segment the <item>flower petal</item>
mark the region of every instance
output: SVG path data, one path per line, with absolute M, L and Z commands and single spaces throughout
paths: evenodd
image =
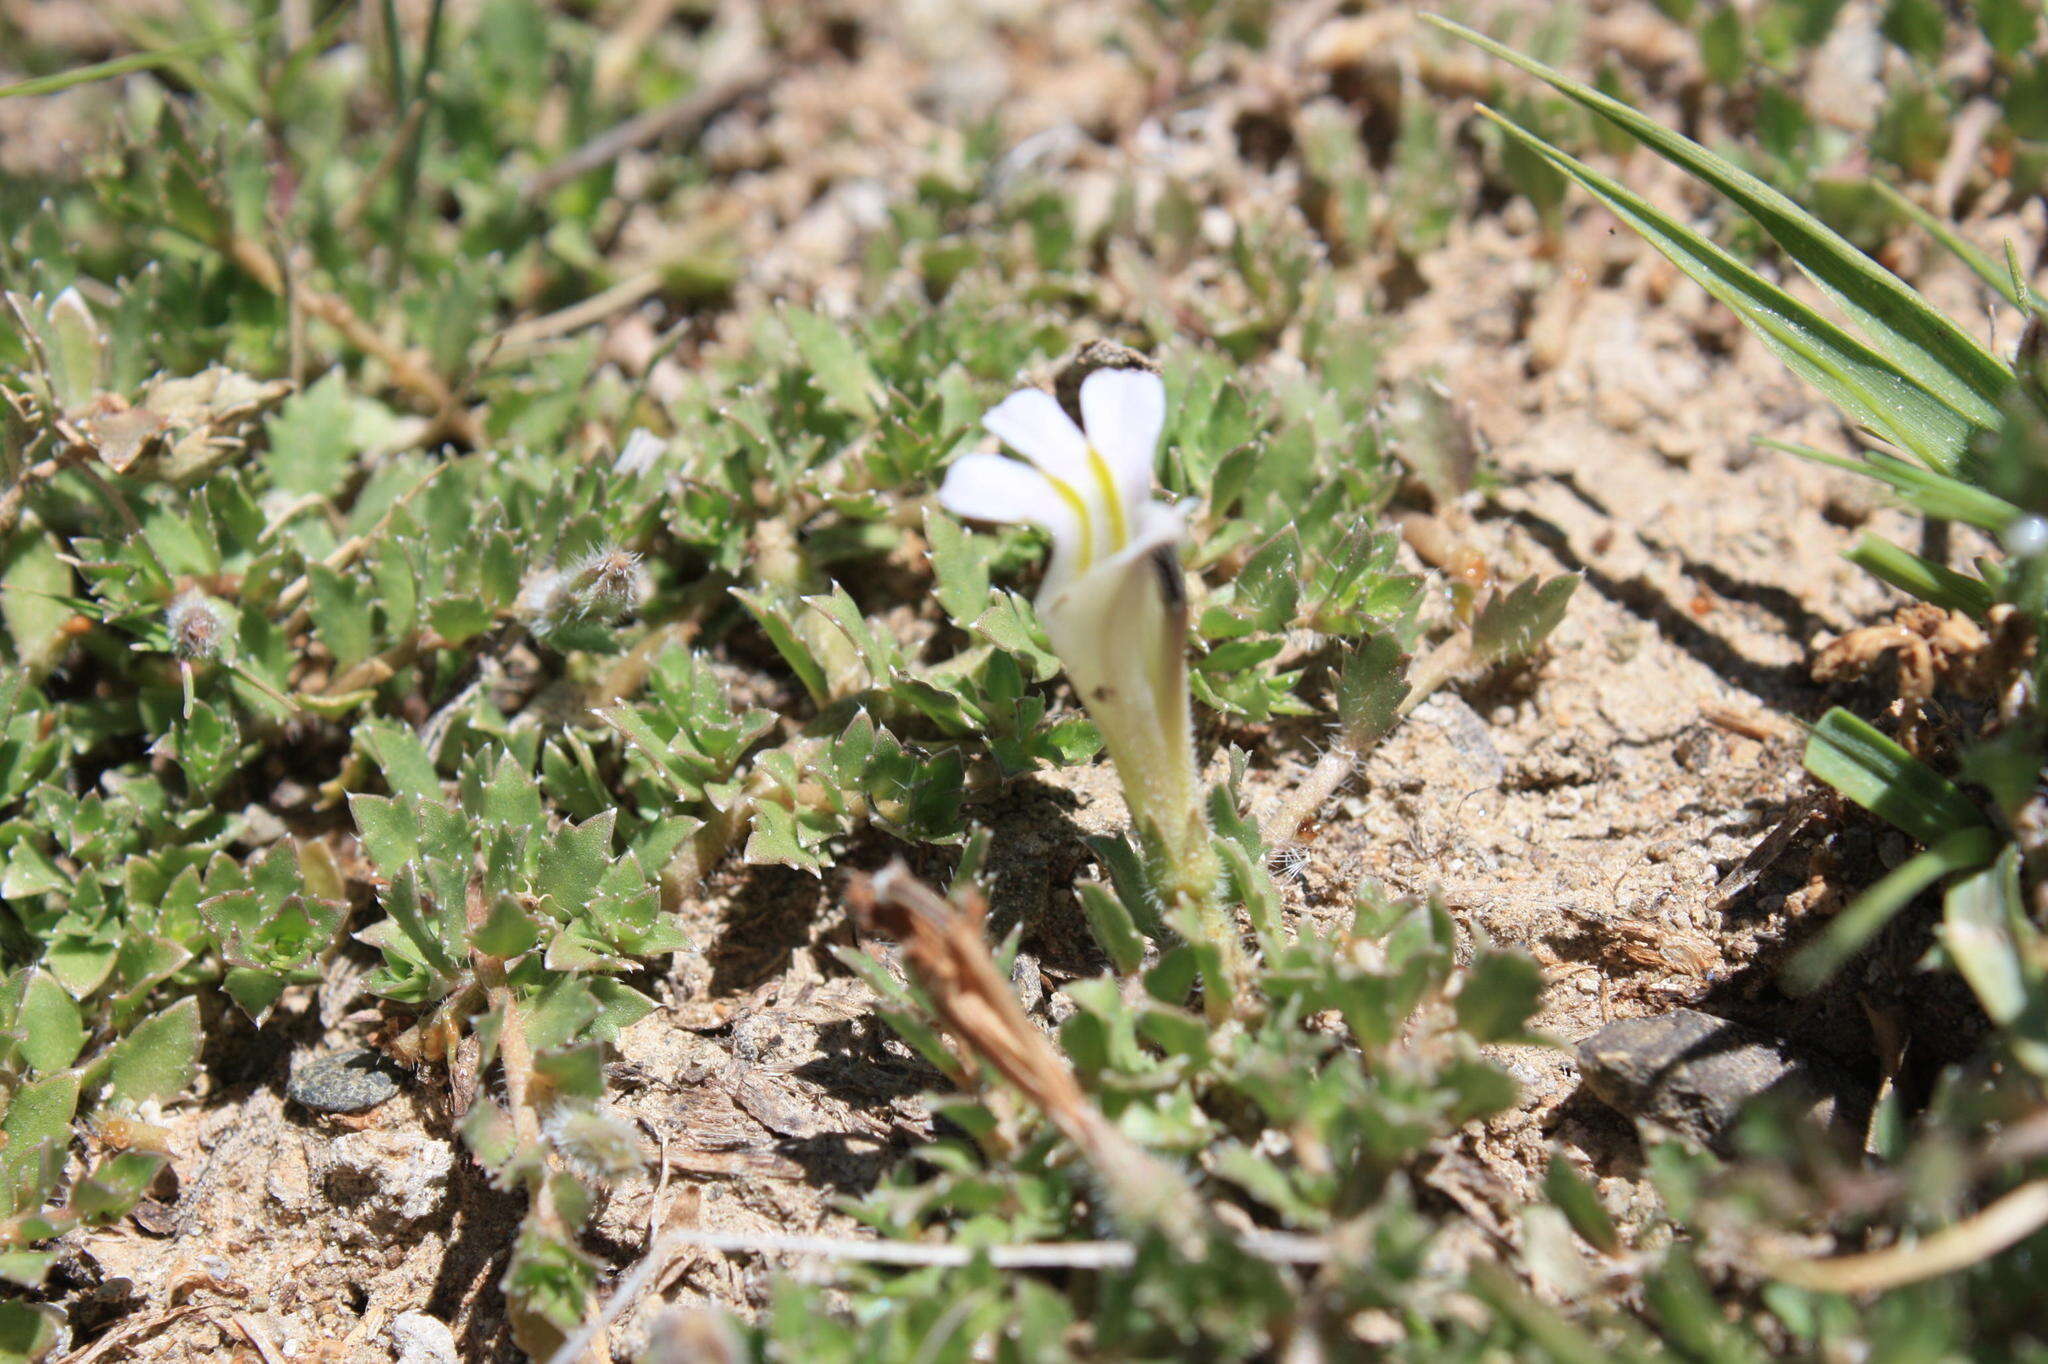
M 1036 526 L 1054 537 L 1056 544 L 1077 538 L 1079 527 L 1074 511 L 1040 472 L 1018 461 L 992 453 L 976 452 L 959 457 L 950 467 L 939 493 L 939 504 L 954 515 L 973 520 Z
M 1133 544 L 1145 552 L 1166 544 L 1178 544 L 1185 538 L 1189 512 L 1189 504 L 1165 502 L 1149 498 L 1139 506 Z
M 1089 488 L 1088 441 L 1050 394 L 1038 389 L 1023 389 L 1012 394 L 984 417 L 983 426 L 1045 473 L 1080 491 Z
M 1158 446 L 1165 419 L 1165 389 L 1158 375 L 1139 369 L 1105 369 L 1089 375 L 1081 386 L 1079 398 L 1087 440 L 1109 465 L 1127 509 L 1137 509 L 1151 488 Z

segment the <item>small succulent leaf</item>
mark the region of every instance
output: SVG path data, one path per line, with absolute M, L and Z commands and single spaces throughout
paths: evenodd
M 0 1128 L 7 1141 L 0 1148 L 0 1217 L 22 1213 L 40 1205 L 48 1195 L 67 1148 L 82 1086 L 82 1075 L 74 1069 L 46 1076 L 19 1086 L 9 1098 Z
M 86 1042 L 86 1031 L 77 1001 L 51 976 L 39 970 L 29 977 L 14 1024 L 22 1055 L 42 1074 L 60 1071 L 74 1062 Z
M 201 1023 L 197 999 L 188 997 L 135 1025 L 111 1050 L 109 1072 L 110 1089 L 117 1098 L 138 1103 L 148 1099 L 168 1101 L 180 1095 L 191 1082 L 197 1066 L 201 1037 Z

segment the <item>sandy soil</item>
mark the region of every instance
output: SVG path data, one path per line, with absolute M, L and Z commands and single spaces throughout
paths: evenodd
M 1864 1074 L 1876 1066 L 1870 1016 L 1899 1012 L 1909 983 L 1880 973 L 1813 1002 L 1784 995 L 1771 967 L 1812 923 L 1811 867 L 1856 885 L 1904 850 L 1822 811 L 1748 887 L 1724 899 L 1716 888 L 1810 792 L 1796 765 L 1800 728 L 1833 698 L 1807 674 L 1816 642 L 1885 616 L 1898 603 L 1836 555 L 1863 530 L 1916 541 L 1919 528 L 1850 481 L 1753 447 L 1760 435 L 1842 449 L 1839 421 L 1695 289 L 1603 214 L 1575 201 L 1555 242 L 1518 203 L 1464 216 L 1445 246 L 1405 270 L 1388 376 L 1438 375 L 1489 450 L 1499 485 L 1477 508 L 1477 540 L 1498 577 L 1568 568 L 1586 579 L 1542 663 L 1493 687 L 1441 693 L 1385 743 L 1327 813 L 1288 895 L 1306 932 L 1343 913 L 1360 878 L 1442 896 L 1469 937 L 1524 947 L 1550 970 L 1539 1029 L 1568 1043 L 1612 1018 L 1693 1003 L 1817 1047 Z M 368 1022 L 340 988 L 300 1002 L 296 1021 L 270 1037 L 230 1031 L 211 1057 L 212 1092 L 167 1114 L 177 1181 L 154 1221 L 73 1237 L 70 1299 L 118 1320 L 93 1358 L 291 1357 L 355 1363 L 507 1358 L 493 1284 L 519 1210 L 461 1155 L 445 1095 L 429 1080 L 355 1124 L 314 1118 L 281 1097 L 293 1057 L 363 1038 Z M 705 345 L 758 300 L 794 295 L 837 300 L 875 206 L 962 114 L 1000 107 L 1009 134 L 1068 171 L 1080 199 L 1169 162 L 1219 195 L 1300 195 L 1297 167 L 1237 172 L 1247 114 L 1287 122 L 1286 90 L 1371 91 L 1340 58 L 1361 42 L 1314 5 L 1284 8 L 1273 52 L 1232 69 L 1174 68 L 1152 85 L 1099 41 L 1116 7 L 1015 5 L 1000 32 L 937 2 L 859 15 L 857 52 L 801 66 L 703 131 L 750 264 L 731 311 L 708 324 Z M 889 1037 L 829 951 L 855 940 L 829 880 L 727 866 L 687 912 L 696 945 L 656 987 L 670 1006 L 631 1030 L 613 1067 L 615 1107 L 646 1131 L 650 1171 L 613 1192 L 593 1245 L 623 1268 L 667 1225 L 802 1232 L 848 1225 L 833 1208 L 929 1131 L 919 1094 L 930 1079 Z M 1626 1223 L 1645 1201 L 1627 1124 L 1580 1094 L 1569 1050 L 1526 1046 L 1504 1058 L 1525 1088 L 1519 1108 L 1444 1147 L 1426 1178 L 1489 1235 L 1519 1236 L 1513 1213 L 1555 1147 L 1591 1171 Z M 1102 772 L 1022 787 L 987 812 L 1000 832 L 996 915 L 1030 923 L 1019 983 L 1039 1011 L 1057 1011 L 1057 987 L 1089 963 L 1064 885 L 1086 862 L 1073 834 L 1122 813 Z M 759 1259 L 688 1252 L 665 1267 L 613 1337 L 623 1359 L 662 1304 L 761 1304 L 770 1271 Z M 1315 761 L 1313 728 L 1229 737 L 1256 745 L 1252 790 L 1270 800 Z M 1592 42 L 1672 50 L 1644 5 L 1597 6 Z M 1638 157 L 1628 176 L 1663 202 L 1696 202 L 1672 174 Z M 1373 17 L 1399 70 L 1419 70 L 1398 13 Z M 1380 288 L 1377 271 L 1356 265 L 1338 276 L 1362 313 Z M 1936 300 L 1970 316 L 1978 308 L 1962 280 L 1931 275 Z M 613 323 L 612 350 L 629 357 L 654 325 L 634 316 Z M 1436 69 L 1430 98 L 1455 115 L 1458 60 Z M 621 236 L 658 235 L 671 208 L 636 211 Z M 888 853 L 877 841 L 847 858 L 870 866 Z M 1446 171 L 1474 181 L 1470 155 Z

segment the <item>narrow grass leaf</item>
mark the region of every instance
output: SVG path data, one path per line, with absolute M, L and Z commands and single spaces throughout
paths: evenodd
M 0 99 L 54 94 L 84 85 L 173 64 L 252 37 L 268 25 L 259 25 L 254 28 L 232 33 L 221 33 L 181 45 L 129 55 L 0 86 Z
M 1909 198 L 1884 180 L 1874 177 L 1867 181 L 1880 197 L 1934 239 L 2008 302 L 2023 309 L 2048 307 L 2048 300 L 2015 279 L 2009 269 L 1956 232 L 1954 227 Z
M 1976 432 L 1996 422 L 1995 407 L 1980 420 L 1964 414 L 1897 364 L 1837 324 L 1761 276 L 1727 252 L 1623 187 L 1491 110 L 1481 110 L 1510 136 L 1544 157 L 1607 206 L 1713 296 L 1733 309 L 1786 364 L 1850 414 L 1937 469 L 1953 469 Z
M 1907 753 L 1902 747 L 1850 712 L 1838 707 L 1830 710 L 1814 728 L 1804 753 L 1804 765 L 1813 775 L 1848 798 L 1932 848 L 1953 833 L 1982 828 L 1982 815 L 1955 785 Z
M 1947 875 L 1982 865 L 1997 849 L 1991 830 L 1979 827 L 1954 833 L 1905 861 L 1862 894 L 1792 958 L 1785 970 L 1786 985 L 1795 993 L 1807 993 L 1824 983 L 1921 893 Z
M 1961 522 L 1994 533 L 2001 532 L 2022 513 L 2012 503 L 1960 479 L 1916 465 L 1878 451 L 1866 451 L 1856 458 L 1840 456 L 1797 443 L 1765 439 L 1757 443 L 1814 462 L 1870 477 L 1889 486 L 1920 513 L 1931 518 Z
M 2014 930 L 2021 925 L 2030 928 L 2021 904 L 2016 847 L 2008 846 L 1996 862 L 1955 883 L 1945 895 L 1942 941 L 1950 957 L 1993 1022 L 2008 1028 L 2026 1012 L 2030 995 L 2023 950 Z
M 1968 332 L 1933 307 L 1912 288 L 1780 192 L 1748 172 L 1618 100 L 1462 26 L 1432 17 L 1432 23 L 1541 79 L 1729 198 L 1755 219 L 1801 268 L 1846 310 L 1879 351 L 1916 376 L 1958 412 L 1987 425 L 1996 421 L 1998 402 L 2011 377 L 2006 367 Z
M 1864 535 L 1842 557 L 1914 597 L 1952 611 L 1960 611 L 1980 619 L 1987 616 L 1995 600 L 1992 590 L 1983 581 L 1957 572 L 1875 536 Z

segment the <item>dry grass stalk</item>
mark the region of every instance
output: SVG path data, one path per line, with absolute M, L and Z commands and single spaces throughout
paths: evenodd
M 1177 1173 L 1133 1143 L 1089 1100 L 1066 1061 L 1025 1014 L 1012 989 L 992 960 L 983 930 L 985 908 L 976 896 L 950 900 L 923 883 L 897 860 L 870 879 L 856 881 L 849 894 L 862 926 L 903 942 L 908 968 L 924 991 L 952 1043 L 1015 1087 L 1082 1151 L 1120 1218 L 1167 1236 L 1192 1254 L 1211 1228 L 1193 1192 Z

